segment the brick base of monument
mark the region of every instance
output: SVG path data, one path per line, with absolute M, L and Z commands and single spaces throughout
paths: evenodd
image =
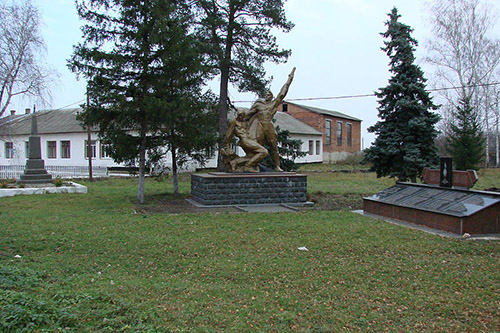
M 191 175 L 191 198 L 198 203 L 204 205 L 250 205 L 254 204 L 307 203 L 307 175 L 290 172 L 254 173 L 226 173 L 212 172 L 214 173 L 194 174 Z

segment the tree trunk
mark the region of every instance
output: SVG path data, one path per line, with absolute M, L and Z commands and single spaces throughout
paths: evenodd
M 220 154 L 220 149 L 222 148 L 225 134 L 227 130 L 228 105 L 227 101 L 228 95 L 229 68 L 222 68 L 221 73 L 221 80 L 219 102 L 218 127 L 219 140 L 219 151 L 217 165 L 217 170 L 221 172 L 224 171 L 224 165 L 223 161 L 222 154 Z
M 178 173 L 176 157 L 176 150 L 175 146 L 172 145 L 171 147 L 172 163 L 172 177 L 174 190 L 174 194 L 177 196 L 179 195 L 178 178 Z
M 496 166 L 497 168 L 500 167 L 500 132 L 498 124 L 498 120 L 497 119 L 496 137 L 496 142 L 495 146 L 496 150 Z
M 495 143 L 496 161 L 496 168 L 500 167 L 500 118 L 500 106 L 499 101 L 500 97 L 500 93 L 498 93 L 496 97 L 496 133 L 495 137 L 496 137 Z
M 89 171 L 89 181 L 92 182 L 93 180 L 93 174 L 92 157 L 91 138 L 91 130 L 90 126 L 87 126 L 87 143 L 88 143 L 86 148 L 87 148 L 88 165 Z M 97 153 L 97 146 L 96 148 L 96 155 Z
M 489 166 L 490 159 L 489 158 L 490 136 L 489 117 L 488 107 L 486 105 L 485 112 L 485 131 L 486 135 L 485 146 L 485 168 L 488 168 Z
M 228 29 L 223 58 L 220 63 L 221 77 L 219 101 L 219 114 L 218 123 L 219 145 L 219 150 L 217 166 L 217 171 L 225 171 L 222 156 L 220 153 L 225 134 L 227 130 L 228 102 L 228 90 L 231 61 L 231 55 L 234 42 L 233 38 L 234 32 L 235 9 L 233 4 L 230 2 L 229 6 Z
M 142 139 L 141 144 L 139 150 L 139 169 L 138 192 L 138 196 L 137 196 L 139 204 L 144 204 L 145 182 L 145 177 L 146 155 L 146 135 L 145 133 L 141 133 L 142 135 Z

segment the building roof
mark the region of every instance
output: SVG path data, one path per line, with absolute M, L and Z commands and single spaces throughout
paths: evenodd
M 316 135 L 322 135 L 321 132 L 308 125 L 288 114 L 284 112 L 276 112 L 274 118 L 275 122 L 274 123 L 275 127 L 279 127 L 282 130 L 286 130 L 290 132 L 290 134 Z M 228 116 L 230 119 L 235 117 L 234 112 L 229 112 Z M 249 110 L 248 108 L 239 107 L 238 109 Z
M 288 130 L 292 134 L 320 135 L 323 134 L 319 131 L 288 114 L 284 112 L 276 112 L 274 119 L 276 119 L 275 125 L 284 130 Z
M 82 108 L 73 108 L 71 109 L 65 109 L 41 111 L 35 113 L 37 117 L 37 124 L 38 134 L 72 133 L 86 131 L 76 119 L 76 115 Z M 5 117 L 0 120 L 0 134 L 17 135 L 27 135 L 31 134 L 31 118 L 33 113 L 29 114 L 17 115 Z
M 35 113 L 37 117 L 37 122 L 38 134 L 76 133 L 86 132 L 86 129 L 82 128 L 80 124 L 76 119 L 76 115 L 81 111 L 81 108 L 74 108 L 70 109 L 64 109 L 41 111 Z M 0 134 L 9 135 L 31 135 L 31 118 L 32 114 L 25 114 L 23 115 L 17 115 L 0 118 Z M 298 120 L 292 116 L 283 112 L 277 112 L 275 116 L 276 122 L 274 124 L 284 130 L 288 130 L 292 134 L 318 135 L 322 135 L 321 132 Z
M 362 120 L 334 110 L 328 110 L 315 107 L 307 106 L 289 102 L 285 101 L 286 104 L 294 105 L 315 113 L 331 116 L 339 118 L 342 118 L 355 121 L 359 121 L 361 122 Z

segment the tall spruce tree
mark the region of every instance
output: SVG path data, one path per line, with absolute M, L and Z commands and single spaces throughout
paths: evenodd
M 471 104 L 471 97 L 464 97 L 459 102 L 459 104 L 453 112 L 453 120 L 449 125 L 450 130 L 447 137 L 447 151 L 451 154 L 455 168 L 461 170 L 474 169 L 478 169 L 480 164 L 484 157 L 485 138 L 482 133 L 480 125 L 480 115 L 474 109 Z
M 292 23 L 286 20 L 283 6 L 286 0 L 197 0 L 196 4 L 198 11 L 199 28 L 198 33 L 205 42 L 206 60 L 216 74 L 220 76 L 219 108 L 218 129 L 219 135 L 222 139 L 227 129 L 228 103 L 228 87 L 230 82 L 236 84 L 240 91 L 262 93 L 270 81 L 265 80 L 264 62 L 269 60 L 277 63 L 286 61 L 290 54 L 290 50 L 280 50 L 277 45 L 276 39 L 271 33 L 271 29 L 278 29 L 287 32 L 294 27 Z M 219 155 L 218 169 L 222 171 L 223 163 Z
M 202 93 L 206 75 L 197 40 L 189 33 L 192 20 L 192 12 L 187 1 L 181 0 L 83 0 L 77 3 L 78 15 L 88 23 L 82 27 L 84 42 L 75 46 L 74 53 L 69 62 L 69 69 L 88 80 L 89 104 L 79 118 L 84 124 L 96 126 L 103 142 L 110 144 L 109 154 L 116 161 L 139 165 L 138 201 L 143 204 L 146 162 L 160 159 L 165 150 L 160 148 L 169 145 L 169 136 L 174 129 L 177 133 L 193 133 L 199 122 L 205 123 L 205 97 Z M 188 113 L 190 121 L 178 121 Z M 197 136 L 193 136 L 191 140 L 197 140 Z
M 435 126 L 439 120 L 439 116 L 432 112 L 438 108 L 432 101 L 429 93 L 426 89 L 426 80 L 420 67 L 415 64 L 414 50 L 418 43 L 411 36 L 412 28 L 398 21 L 400 17 L 395 6 L 389 15 L 389 19 L 386 23 L 387 31 L 381 34 L 386 40 L 382 49 L 390 58 L 390 71 L 392 75 L 387 86 L 375 93 L 379 100 L 378 115 L 381 120 L 367 130 L 376 134 L 375 142 L 366 152 L 366 160 L 372 162 L 378 177 L 386 176 L 395 177 L 401 181 L 411 180 L 415 181 L 421 174 L 424 167 L 434 165 L 438 162 L 438 155 L 434 143 L 437 133 Z

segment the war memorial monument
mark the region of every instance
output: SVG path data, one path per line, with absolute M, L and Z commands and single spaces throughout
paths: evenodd
M 193 174 L 191 180 L 191 196 L 196 203 L 209 206 L 218 205 L 287 204 L 301 204 L 306 203 L 307 181 L 307 175 L 290 172 L 284 172 L 280 167 L 280 158 L 278 152 L 278 138 L 272 120 L 285 97 L 294 78 L 295 68 L 293 68 L 287 80 L 276 97 L 269 91 L 265 94 L 264 98 L 257 99 L 249 110 L 241 109 L 236 110 L 236 117 L 228 121 L 228 127 L 220 153 L 223 157 L 226 172 L 213 172 L 201 174 Z M 269 154 L 271 158 L 274 172 L 261 172 L 259 165 Z M 245 156 L 238 156 L 230 146 L 234 139 L 237 139 L 237 144 L 245 151 Z M 265 148 L 265 144 L 269 147 L 269 151 Z

